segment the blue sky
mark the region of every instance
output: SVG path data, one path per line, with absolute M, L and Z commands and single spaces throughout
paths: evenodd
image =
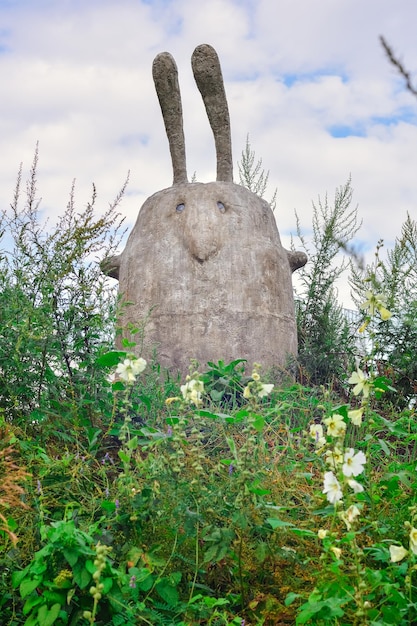
M 172 174 L 167 141 L 151 75 L 152 60 L 159 51 L 170 50 L 177 62 L 182 94 L 189 177 L 194 171 L 201 182 L 215 179 L 215 160 L 213 140 L 201 99 L 192 76 L 190 60 L 193 49 L 200 43 L 211 43 L 220 56 L 230 109 L 236 181 L 238 177 L 237 164 L 248 134 L 257 155 L 270 172 L 271 192 L 278 187 L 277 222 L 284 244 L 295 230 L 294 208 L 306 230 L 311 226 L 312 202 L 328 193 L 329 199 L 351 174 L 355 198 L 363 224 L 356 243 L 371 257 L 378 239 L 383 238 L 389 248 L 408 212 L 417 218 L 417 103 L 388 62 L 378 40 L 382 34 L 417 78 L 417 46 L 416 42 L 417 4 L 414 0 L 201 0 L 4 0 L 0 2 L 0 72 L 3 97 L 0 102 L 0 199 L 2 208 L 9 206 L 20 162 L 28 173 L 37 141 L 40 151 L 38 185 L 44 211 L 52 219 L 65 209 L 73 178 L 80 209 L 88 202 L 93 180 L 97 187 L 99 203 L 105 209 L 117 193 L 130 169 L 129 193 L 120 209 L 132 225 L 145 198 L 171 184 Z

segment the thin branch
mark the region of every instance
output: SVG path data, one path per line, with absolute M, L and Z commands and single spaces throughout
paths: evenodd
M 407 90 L 417 97 L 417 87 L 413 85 L 410 74 L 405 68 L 401 61 L 395 56 L 392 49 L 385 40 L 383 36 L 380 36 L 380 40 L 382 45 L 391 64 L 395 66 L 398 70 L 401 76 L 405 79 L 406 85 Z

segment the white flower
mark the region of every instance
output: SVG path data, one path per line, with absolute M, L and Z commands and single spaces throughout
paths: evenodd
M 364 491 L 364 487 L 357 481 L 353 479 L 351 479 L 347 481 L 347 483 L 352 489 L 355 494 L 361 493 Z
M 332 504 L 334 504 L 343 498 L 343 494 L 339 483 L 333 472 L 325 472 L 324 477 L 324 486 L 323 493 L 327 495 L 327 500 Z
M 274 386 L 274 384 L 261 384 L 261 388 L 259 390 L 257 394 L 259 398 L 265 397 L 270 394 Z
M 348 383 L 355 385 L 353 389 L 354 395 L 358 395 L 361 393 L 363 393 L 364 398 L 368 398 L 370 390 L 370 384 L 368 378 L 359 367 L 356 372 L 353 372 L 348 380 Z
M 120 378 L 126 382 L 131 383 L 135 381 L 137 375 L 141 373 L 145 369 L 146 365 L 145 359 L 141 358 L 126 358 L 123 362 L 118 364 L 116 370 L 116 374 L 118 374 Z
M 334 546 L 333 546 L 330 548 L 332 552 L 333 552 L 337 559 L 340 559 L 342 552 L 342 550 L 341 549 Z
M 413 554 L 417 555 L 417 528 L 412 527 L 409 535 L 410 545 L 409 543 L 410 550 Z
M 323 446 L 326 442 L 326 440 L 323 434 L 323 428 L 321 424 L 317 424 L 315 423 L 310 425 L 310 434 L 311 438 L 315 440 L 316 446 Z
M 360 511 L 356 505 L 351 505 L 347 510 L 340 513 L 339 514 L 340 518 L 345 522 L 347 529 L 348 530 L 350 530 L 355 519 L 360 515 Z
M 198 406 L 202 403 L 201 396 L 204 391 L 204 383 L 201 381 L 193 378 L 180 387 L 184 400 Z
M 260 398 L 265 397 L 270 394 L 275 384 L 263 384 L 259 382 L 255 381 L 255 383 L 250 383 L 244 388 L 243 393 L 243 398 L 248 399 L 256 395 Z
M 386 309 L 386 304 L 384 299 L 381 294 L 375 294 L 370 291 L 366 291 L 365 295 L 367 299 L 364 303 L 360 305 L 360 308 L 367 310 L 372 317 L 375 313 L 375 311 L 378 311 L 383 321 L 388 320 L 392 315 L 392 313 Z
M 337 465 L 341 465 L 343 462 L 343 453 L 336 445 L 333 450 L 327 450 L 325 454 L 326 458 L 326 463 L 328 463 L 333 469 L 337 469 Z
M 366 461 L 366 457 L 364 453 L 360 451 L 355 454 L 354 448 L 349 448 L 344 455 L 344 462 L 342 466 L 342 471 L 345 477 L 349 478 L 353 476 L 357 476 L 363 472 Z
M 356 426 L 361 426 L 362 422 L 363 411 L 363 407 L 361 407 L 361 408 L 353 410 L 348 411 L 348 416 L 352 423 Z
M 327 427 L 327 434 L 333 437 L 343 437 L 345 433 L 346 428 L 346 424 L 342 416 L 338 414 L 335 414 L 325 419 L 324 422 Z
M 318 533 L 317 534 L 319 539 L 324 539 L 329 534 L 329 530 L 327 529 L 319 529 Z
M 392 313 L 388 310 L 382 306 L 378 309 L 382 320 L 385 321 L 386 321 L 392 317 Z
M 248 399 L 252 397 L 252 394 L 249 386 L 246 386 L 243 391 L 243 397 L 246 399 Z
M 400 561 L 406 557 L 408 553 L 408 550 L 407 550 L 402 546 L 391 545 L 389 548 L 391 562 L 395 563 Z

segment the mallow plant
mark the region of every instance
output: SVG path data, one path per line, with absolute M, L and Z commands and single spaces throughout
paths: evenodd
M 374 406 L 386 390 L 394 391 L 386 379 L 379 376 L 375 362 L 371 335 L 368 341 L 371 351 L 347 378 L 347 383 L 351 386 L 354 406 L 347 404 L 336 407 L 321 420 L 311 423 L 309 433 L 318 463 L 322 468 L 322 494 L 328 505 L 315 512 L 323 521 L 316 533 L 322 545 L 322 560 L 323 570 L 314 589 L 298 610 L 296 624 L 318 624 L 327 623 L 378 626 L 390 624 L 412 624 L 417 618 L 416 576 L 417 534 L 416 526 L 417 507 L 410 508 L 410 521 L 405 522 L 407 548 L 400 542 L 384 537 L 383 523 L 380 530 L 374 506 L 380 499 L 375 483 L 380 474 L 378 467 L 372 467 L 370 451 L 377 435 L 381 437 L 381 422 Z M 361 308 L 366 316 L 358 332 L 364 333 L 375 316 L 385 323 L 391 316 L 383 295 L 368 290 Z M 291 592 L 287 597 L 288 606 L 301 596 Z M 387 445 L 379 438 L 382 449 L 388 450 Z

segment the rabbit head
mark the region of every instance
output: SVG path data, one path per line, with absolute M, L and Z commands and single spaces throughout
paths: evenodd
M 119 289 L 122 299 L 132 304 L 123 309 L 120 322 L 125 328 L 129 321 L 136 325 L 146 318 L 148 322 L 145 331 L 145 354 L 156 346 L 162 366 L 187 372 L 191 358 L 201 362 L 246 358 L 250 367 L 255 360 L 267 367 L 285 364 L 287 357 L 297 353 L 297 342 L 291 273 L 307 262 L 304 253 L 286 251 L 282 246 L 273 213 L 267 202 L 242 186 L 233 183 L 233 171 L 229 114 L 220 65 L 216 52 L 211 46 L 201 45 L 193 52 L 192 65 L 195 79 L 202 96 L 214 136 L 217 159 L 217 182 L 189 183 L 187 177 L 181 100 L 175 61 L 169 53 L 160 53 L 153 62 L 153 75 L 168 138 L 173 168 L 173 185 L 153 195 L 144 202 L 122 255 L 104 260 L 102 267 L 107 274 L 119 280 Z

